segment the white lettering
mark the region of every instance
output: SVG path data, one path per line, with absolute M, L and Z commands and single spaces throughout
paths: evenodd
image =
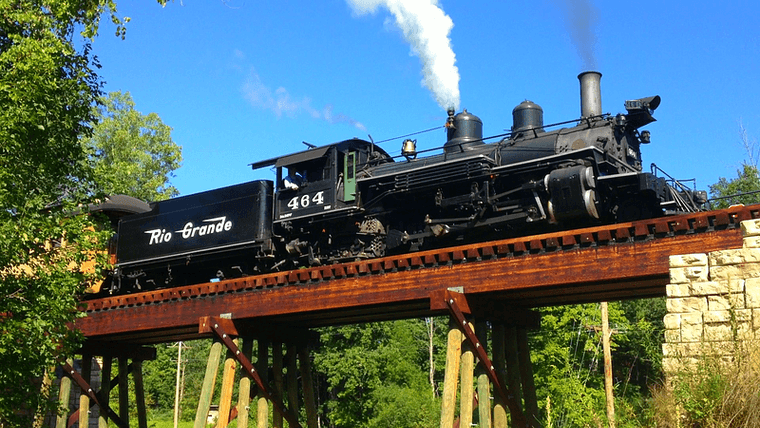
M 286 205 L 292 210 L 296 210 L 300 208 L 305 208 L 309 207 L 312 203 L 316 205 L 321 205 L 325 203 L 325 191 L 319 191 L 312 196 L 305 194 L 301 196 L 297 196 L 290 199 Z
M 294 197 L 288 202 L 287 206 L 293 210 L 297 209 L 299 208 L 298 201 L 298 197 Z
M 183 239 L 187 239 L 199 236 L 204 236 L 208 234 L 219 233 L 232 230 L 233 225 L 231 221 L 227 220 L 225 215 L 222 217 L 212 218 L 203 220 L 204 223 L 209 223 L 200 226 L 196 226 L 191 222 L 187 222 L 181 230 L 177 230 L 176 232 L 181 234 Z M 153 232 L 152 230 L 145 233 Z M 167 241 L 170 237 L 166 239 Z
M 183 239 L 187 239 L 191 237 L 192 232 L 193 224 L 192 222 L 187 222 L 183 228 L 183 229 L 177 231 L 177 232 L 181 232 L 182 235 L 181 235 Z
M 154 229 L 152 230 L 145 231 L 146 234 L 150 234 L 149 245 L 158 244 L 170 241 L 172 236 L 172 232 L 168 232 L 164 229 Z

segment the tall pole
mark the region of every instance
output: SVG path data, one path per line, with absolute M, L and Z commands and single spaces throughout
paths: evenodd
M 606 410 L 610 428 L 615 428 L 614 401 L 612 379 L 612 366 L 610 344 L 610 333 L 608 315 L 608 302 L 601 302 L 602 334 L 602 341 L 604 357 L 604 369 L 606 401 Z
M 178 344 L 177 368 L 176 383 L 175 392 L 174 415 L 174 428 L 178 428 L 179 413 L 180 395 L 181 364 L 182 341 L 179 341 Z

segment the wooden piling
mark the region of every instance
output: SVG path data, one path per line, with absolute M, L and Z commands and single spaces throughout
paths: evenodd
M 459 329 L 455 319 L 451 317 L 449 323 L 449 329 L 447 339 L 447 346 L 446 361 L 441 409 L 441 415 L 440 428 L 449 428 L 453 426 L 455 414 L 456 403 L 457 381 L 459 374 L 460 363 L 463 335 Z
M 522 393 L 518 350 L 517 329 L 513 326 L 509 326 L 505 328 L 505 354 L 507 373 L 507 384 L 510 391 L 514 396 L 518 406 L 522 408 Z M 517 422 L 514 417 L 511 418 L 511 427 L 518 428 Z
M 268 345 L 268 341 L 260 338 L 257 342 L 258 346 L 257 352 L 258 356 L 257 361 L 257 370 L 264 386 L 268 384 L 268 364 L 269 358 Z M 257 399 L 257 428 L 268 428 L 268 424 L 269 408 L 267 400 L 264 395 L 264 391 L 260 390 Z
M 214 340 L 210 350 L 200 397 L 194 424 L 194 428 L 206 428 L 207 420 L 212 398 L 220 360 L 223 345 L 219 340 Z
M 297 361 L 297 348 L 295 344 L 289 344 L 287 347 L 286 361 L 287 373 L 288 410 L 292 414 L 294 419 L 298 419 L 300 413 L 300 409 L 298 395 Z
M 118 375 L 119 381 L 119 417 L 127 428 L 129 425 L 129 404 L 128 381 L 128 366 L 129 366 L 127 358 L 123 355 L 119 355 L 118 359 L 119 371 Z M 84 427 L 88 425 L 82 423 L 80 418 L 80 426 Z
M 80 391 L 79 410 L 79 426 L 84 427 L 89 426 L 89 415 L 90 401 L 89 397 L 86 393 L 86 391 Z M 92 354 L 83 354 L 82 359 L 82 378 L 89 384 L 91 381 L 91 374 Z
M 132 373 L 133 377 L 135 393 L 136 404 L 138 416 L 138 428 L 147 428 L 147 411 L 145 401 L 144 385 L 142 371 L 142 361 L 138 360 L 133 361 L 134 368 Z
M 493 363 L 500 382 L 504 386 L 506 379 L 505 346 L 505 332 L 503 323 L 495 323 L 493 326 L 492 335 L 493 357 Z M 507 419 L 506 404 L 501 399 L 499 394 L 495 394 L 493 417 L 493 428 L 507 428 Z
M 522 383 L 526 417 L 531 425 L 535 427 L 540 427 L 537 400 L 530 351 L 528 340 L 527 328 L 523 327 L 518 327 L 517 331 L 519 362 L 521 379 Z
M 250 408 L 251 380 L 245 369 L 241 367 L 241 375 L 239 383 L 239 392 L 237 408 L 238 409 L 237 424 L 238 428 L 248 428 L 249 422 Z M 253 340 L 250 338 L 242 338 L 242 353 L 251 361 Z
M 274 389 L 276 396 L 283 400 L 284 396 L 283 365 L 283 358 L 282 343 L 274 341 L 272 344 L 273 375 Z M 283 428 L 283 415 L 278 412 L 273 412 L 273 428 Z
M 230 420 L 230 412 L 232 404 L 232 399 L 236 366 L 236 361 L 230 350 L 227 350 L 226 357 L 223 365 L 222 384 L 221 393 L 219 402 L 218 413 L 217 428 L 226 428 Z M 233 340 L 236 346 L 240 343 L 238 338 Z
M 60 381 L 58 400 L 59 405 L 63 406 L 66 410 L 64 413 L 57 415 L 55 428 L 67 428 L 68 414 L 68 410 L 70 407 L 71 380 L 68 376 L 63 376 Z M 73 359 L 67 359 L 68 365 L 73 365 Z
M 110 354 L 103 355 L 103 365 L 101 369 L 101 389 L 100 400 L 103 407 L 110 406 L 111 378 L 112 374 L 113 358 Z M 108 413 L 102 410 L 99 413 L 99 420 L 98 424 L 99 428 L 108 428 Z
M 40 388 L 40 401 L 45 402 L 50 401 L 50 396 L 52 384 L 52 379 L 51 372 L 55 372 L 55 368 L 53 367 L 45 370 Z M 46 407 L 41 403 L 34 415 L 32 428 L 41 428 L 46 417 Z
M 313 379 L 312 368 L 310 357 L 310 347 L 307 345 L 303 345 L 299 350 L 299 355 L 301 374 L 303 386 L 304 404 L 307 416 L 307 424 L 308 428 L 318 428 L 318 423 L 314 385 Z
M 473 378 L 474 354 L 469 344 L 465 343 L 462 349 L 461 363 L 460 394 L 460 420 L 459 427 L 470 427 L 472 423 L 474 392 Z M 474 331 L 474 326 L 470 322 L 470 326 Z
M 491 428 L 491 398 L 490 383 L 487 375 L 479 363 L 476 370 L 477 376 L 478 408 L 479 424 L 479 428 Z M 488 353 L 488 332 L 487 323 L 483 322 L 476 322 L 475 327 L 485 352 Z
M 612 366 L 610 342 L 609 320 L 608 313 L 608 302 L 604 301 L 601 305 L 602 331 L 602 335 L 604 362 L 604 380 L 606 400 L 606 410 L 609 426 L 609 428 L 615 428 L 616 425 L 615 420 L 614 401 L 612 377 Z

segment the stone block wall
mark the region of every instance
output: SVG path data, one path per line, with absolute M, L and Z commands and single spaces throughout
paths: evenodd
M 666 372 L 673 373 L 681 367 L 695 363 L 698 357 L 708 354 L 728 359 L 732 358 L 737 342 L 760 338 L 760 220 L 749 220 L 741 223 L 743 238 L 743 248 L 723 250 L 709 253 L 670 256 L 670 282 L 666 287 L 668 313 L 664 316 L 665 332 L 665 342 L 663 346 L 663 365 Z

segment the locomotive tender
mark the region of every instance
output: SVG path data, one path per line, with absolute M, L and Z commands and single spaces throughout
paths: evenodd
M 651 116 L 660 103 L 660 96 L 625 101 L 626 113 L 613 116 L 601 113 L 600 72 L 586 72 L 578 76 L 581 84 L 581 119 L 564 123 L 575 125 L 550 131 L 544 129 L 542 108 L 527 100 L 514 108 L 511 132 L 497 142 L 485 143 L 480 119 L 465 110 L 457 115 L 451 110 L 446 124 L 447 140 L 441 153 L 419 158 L 412 140 L 404 141 L 401 156 L 394 158 L 372 142 L 356 138 L 252 164 L 251 168 L 275 167 L 276 181 L 260 180 L 155 203 L 145 212 L 122 218 L 118 227 L 117 260 L 110 289 L 111 293 L 194 283 L 277 270 L 283 270 L 476 241 L 605 223 L 619 222 L 701 210 L 707 194 L 671 186 L 664 179 L 642 171 L 640 146 L 650 142 L 649 132 L 638 129 L 656 120 Z

